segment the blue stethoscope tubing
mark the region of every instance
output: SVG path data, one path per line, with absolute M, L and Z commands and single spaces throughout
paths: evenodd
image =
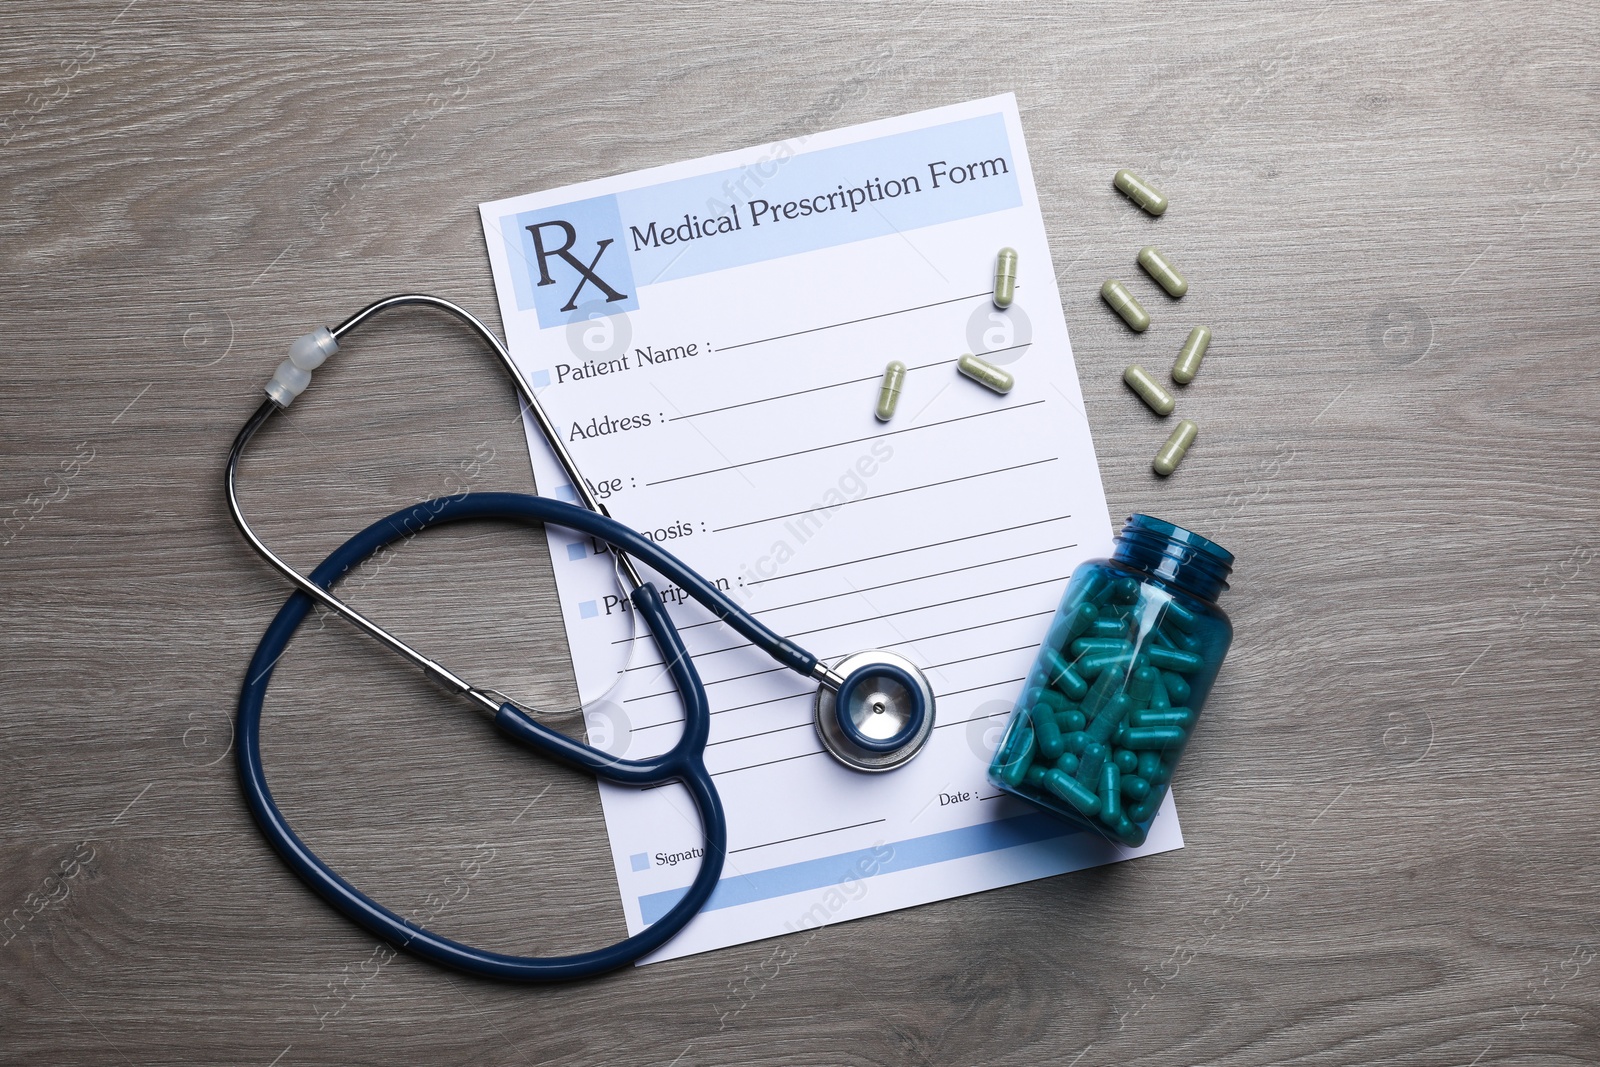
M 818 682 L 816 729 L 825 750 L 847 766 L 874 773 L 899 767 L 922 749 L 933 728 L 933 692 L 915 666 L 892 652 L 871 649 L 846 658 L 844 675 L 766 627 L 699 574 L 648 538 L 610 518 L 582 476 L 524 376 L 498 338 L 470 312 L 446 300 L 423 294 L 402 294 L 378 300 L 332 329 L 315 330 L 296 341 L 266 389 L 267 397 L 236 438 L 227 464 L 226 496 L 234 522 L 251 547 L 296 587 L 258 643 L 242 688 L 237 718 L 238 768 L 248 806 L 265 837 L 295 872 L 341 913 L 396 946 L 471 974 L 523 981 L 557 981 L 592 976 L 638 960 L 674 937 L 709 901 L 725 864 L 727 829 L 721 801 L 703 761 L 711 719 L 705 688 L 655 586 L 641 578 L 632 561 L 644 562 L 781 665 Z M 259 724 L 273 670 L 315 602 L 335 611 L 448 690 L 477 704 L 502 732 L 551 758 L 603 780 L 636 787 L 678 782 L 686 787 L 701 819 L 705 848 L 698 872 L 682 899 L 653 925 L 605 948 L 559 957 L 517 956 L 478 949 L 428 930 L 377 903 L 331 869 L 295 833 L 274 800 L 262 766 Z M 339 349 L 338 339 L 379 312 L 408 305 L 446 312 L 478 334 L 509 370 L 532 416 L 573 486 L 584 507 L 526 493 L 466 493 L 416 504 L 384 518 L 347 540 L 306 577 L 274 553 L 249 526 L 235 485 L 242 454 L 255 433 L 308 387 L 312 372 Z M 497 520 L 532 526 L 552 525 L 579 531 L 610 547 L 631 602 L 654 639 L 684 707 L 683 737 L 665 754 L 637 761 L 614 757 L 541 724 L 502 694 L 472 685 L 333 595 L 338 580 L 383 547 L 437 525 L 464 520 Z
M 379 904 L 332 870 L 296 834 L 273 799 L 264 771 L 260 746 L 260 717 L 273 670 L 314 604 L 304 592 L 291 595 L 266 630 L 251 661 L 241 694 L 237 724 L 238 764 L 246 800 L 262 832 L 291 868 L 337 910 L 385 940 L 442 964 L 486 976 L 527 981 L 557 981 L 601 973 L 625 965 L 655 950 L 679 932 L 707 902 L 720 877 L 726 850 L 726 822 L 720 798 L 701 758 L 709 735 L 710 715 L 704 687 L 656 588 L 647 582 L 634 591 L 632 602 L 658 646 L 685 708 L 682 738 L 664 754 L 644 760 L 619 759 L 543 725 L 509 703 L 502 704 L 494 722 L 501 731 L 547 756 L 601 779 L 635 787 L 678 781 L 686 787 L 701 818 L 706 848 L 700 869 L 684 897 L 649 928 L 609 947 L 562 957 L 516 956 L 479 949 L 432 932 Z M 404 508 L 358 533 L 327 557 L 309 576 L 324 590 L 383 547 L 437 525 L 466 520 L 502 520 L 528 525 L 548 524 L 578 530 L 629 553 L 672 581 L 785 665 L 807 673 L 811 657 L 755 620 L 680 560 L 624 525 L 593 511 L 544 497 L 510 493 L 469 493 Z

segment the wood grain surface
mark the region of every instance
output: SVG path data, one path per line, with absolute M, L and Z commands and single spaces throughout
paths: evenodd
M 1600 1062 L 1600 833 L 1595 786 L 1600 588 L 1600 282 L 1600 14 L 1593 3 L 840 4 L 229 4 L 45 0 L 0 11 L 0 269 L 3 634 L 0 675 L 0 1060 L 14 1064 L 1217 1064 L 1576 1064 Z M 1240 558 L 1226 603 L 1239 634 L 1177 787 L 1188 847 L 1174 853 L 831 927 L 782 942 L 794 957 L 773 974 L 767 942 L 551 989 L 493 985 L 389 953 L 301 886 L 255 831 L 234 779 L 230 721 L 245 662 L 285 590 L 231 529 L 219 490 L 224 451 L 290 339 L 390 291 L 431 290 L 498 322 L 476 207 L 481 201 L 1007 91 L 1017 92 L 1113 517 L 1148 509 L 1223 540 Z M 264 745 L 282 807 L 316 849 L 401 911 L 425 905 L 480 842 L 498 857 L 436 921 L 446 932 L 502 949 L 545 953 L 600 943 L 623 929 L 593 785 L 499 741 L 478 719 L 333 619 L 296 640 L 269 698 Z M 528 456 L 505 377 L 459 331 L 422 315 L 398 315 L 348 346 L 331 389 L 268 430 L 245 470 L 246 504 L 278 550 L 304 569 L 372 518 L 470 476 L 479 488 L 527 489 Z M 484 525 L 411 542 L 351 597 L 448 664 L 533 700 L 571 700 L 571 678 L 542 537 Z M 1175 352 L 1185 327 L 1170 319 L 1134 339 L 1096 297 L 1159 227 L 1161 245 L 1192 279 L 1185 309 L 1217 335 L 1184 405 L 1203 432 L 1178 476 L 1160 483 L 1148 467 L 1163 430 L 1118 381 L 1135 354 Z M 1123 165 L 1161 185 L 1174 205 L 1157 225 L 1109 188 Z

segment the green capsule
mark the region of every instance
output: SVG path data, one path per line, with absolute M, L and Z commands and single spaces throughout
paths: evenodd
M 1102 298 L 1125 322 L 1134 332 L 1144 332 L 1150 326 L 1150 316 L 1121 282 L 1114 279 L 1107 279 L 1099 290 Z
M 1147 830 L 1129 818 L 1126 811 L 1119 819 L 1114 829 L 1114 833 L 1118 841 L 1130 847 L 1136 847 L 1143 844 L 1147 835 Z
M 1011 374 L 971 354 L 963 354 L 957 362 L 958 371 L 963 375 L 1000 394 L 1008 393 L 1013 387 L 1014 379 Z
M 1093 792 L 1079 783 L 1074 776 L 1070 776 L 1060 770 L 1052 770 L 1042 776 L 1044 787 L 1085 815 L 1092 815 L 1098 812 L 1100 805 L 1100 800 Z
M 896 410 L 906 372 L 905 364 L 897 360 L 888 362 L 885 369 L 875 411 L 878 421 L 889 422 Z
M 1187 706 L 1191 694 L 1191 688 L 1188 682 L 1182 677 L 1176 673 L 1163 672 L 1162 678 L 1174 706 Z
M 1042 705 L 1035 708 L 1032 716 L 1036 741 L 1040 755 L 1046 761 L 1053 762 L 1059 758 L 1065 750 L 1062 735 L 1054 713 Z
M 1077 731 L 1069 733 L 1064 736 L 1064 746 L 1067 751 L 1081 756 L 1091 742 L 1086 732 Z
M 1139 752 L 1137 771 L 1138 776 L 1152 783 L 1157 780 L 1162 768 L 1162 761 L 1158 753 L 1151 751 Z
M 1195 439 L 1198 430 L 1197 423 L 1187 419 L 1179 422 L 1157 453 L 1152 465 L 1154 471 L 1165 478 L 1174 472 Z
M 1065 753 L 1056 761 L 1055 769 L 1069 775 L 1074 774 L 1078 768 L 1079 764 L 1079 758 L 1075 755 L 1071 753 Z
M 1161 216 L 1168 207 L 1167 198 L 1154 187 L 1129 170 L 1121 169 L 1114 176 L 1114 186 L 1137 204 L 1148 213 L 1154 216 Z
M 1112 754 L 1112 759 L 1124 775 L 1134 775 L 1137 769 L 1137 760 L 1138 754 L 1130 750 L 1116 747 Z
M 1127 728 L 1124 732 L 1122 743 L 1125 747 L 1138 751 L 1155 750 L 1163 750 L 1177 747 L 1183 745 L 1187 735 L 1183 729 L 1169 726 Z
M 1097 742 L 1091 742 L 1080 755 L 1080 765 L 1074 776 L 1080 783 L 1091 786 L 1099 781 L 1100 770 L 1109 753 L 1108 746 Z
M 1179 649 L 1156 645 L 1147 649 L 1147 654 L 1151 664 L 1164 670 L 1184 674 L 1192 674 L 1199 670 L 1203 664 L 1202 658 L 1197 654 Z
M 1142 800 L 1149 794 L 1151 787 L 1148 781 L 1136 774 L 1124 772 L 1120 781 L 1120 788 L 1123 795 L 1136 802 Z
M 1152 687 L 1149 706 L 1154 709 L 1170 708 L 1172 706 L 1168 690 L 1159 671 Z
M 1192 329 L 1183 345 L 1171 371 L 1172 379 L 1179 384 L 1187 384 L 1193 380 L 1197 374 L 1211 338 L 1211 329 L 1205 326 L 1197 326 Z
M 1057 714 L 1057 722 L 1064 734 L 1086 730 L 1087 718 L 1082 711 L 1075 708 Z
M 1129 725 L 1136 728 L 1164 726 L 1174 726 L 1186 731 L 1193 726 L 1195 719 L 1194 711 L 1187 708 L 1153 709 L 1147 708 L 1132 712 L 1128 718 Z
M 1099 782 L 1100 790 L 1100 802 L 1099 817 L 1103 822 L 1114 826 L 1123 815 L 1121 804 L 1121 791 L 1120 786 L 1121 774 L 1114 762 L 1107 761 L 1101 765 Z
M 1137 262 L 1172 298 L 1182 298 L 1188 290 L 1188 282 L 1154 246 L 1144 246 L 1137 255 Z
M 1111 590 L 1111 596 L 1114 601 L 1121 604 L 1128 605 L 1136 603 L 1139 597 L 1140 589 L 1140 581 L 1130 576 L 1126 576 L 1116 580 L 1113 584 Z
M 1156 414 L 1163 416 L 1171 414 L 1176 405 L 1175 398 L 1166 390 L 1143 368 L 1137 364 L 1131 364 L 1124 371 L 1123 380 Z
M 1036 789 L 1043 788 L 1047 768 L 1036 763 L 1029 767 L 1024 777 L 1024 781 L 1026 785 Z
M 993 302 L 996 307 L 1004 309 L 1013 304 L 1018 262 L 1018 253 L 1010 247 L 1004 247 L 997 253 L 994 285 Z

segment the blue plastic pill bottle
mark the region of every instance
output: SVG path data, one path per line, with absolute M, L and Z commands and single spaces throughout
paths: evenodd
M 988 777 L 1000 789 L 1129 846 L 1142 844 L 1191 737 L 1232 638 L 1232 625 L 1216 602 L 1232 569 L 1233 555 L 1210 540 L 1174 524 L 1143 514 L 1131 515 L 1118 536 L 1111 558 L 1085 561 L 1073 573 L 992 760 Z

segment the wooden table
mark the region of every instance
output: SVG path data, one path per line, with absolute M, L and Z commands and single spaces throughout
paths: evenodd
M 1592 5 L 1076 5 L 814 5 L 496 4 L 464 12 L 426 3 L 186 6 L 61 1 L 12 7 L 3 18 L 3 390 L 4 640 L 0 647 L 0 907 L 5 908 L 0 1056 L 6 1063 L 1271 1064 L 1593 1063 L 1600 1054 L 1600 843 L 1594 789 L 1600 522 L 1595 73 L 1600 27 Z M 253 828 L 228 757 L 231 712 L 245 661 L 285 590 L 231 529 L 219 491 L 224 450 L 290 339 L 385 292 L 422 288 L 463 302 L 497 324 L 476 205 L 481 201 L 1010 90 L 1017 91 L 1113 516 L 1147 508 L 1219 538 L 1241 558 L 1227 602 L 1239 635 L 1178 786 L 1186 849 L 790 937 L 782 967 L 761 943 L 555 989 L 491 985 L 390 953 L 304 890 Z M 448 932 L 506 950 L 571 951 L 622 929 L 593 786 L 518 752 L 337 620 L 301 637 L 279 671 L 266 740 L 280 802 L 315 848 L 398 908 L 432 907 L 448 874 L 482 842 L 498 857 L 436 921 Z M 341 356 L 337 389 L 269 433 L 246 471 L 247 505 L 280 551 L 307 569 L 347 532 L 462 475 L 481 488 L 526 489 L 529 462 L 504 379 L 457 330 L 402 316 Z M 352 598 L 448 662 L 539 701 L 572 698 L 542 538 L 480 526 L 411 542 Z M 1158 483 L 1147 466 L 1163 431 L 1117 380 L 1133 343 L 1095 294 L 1153 231 L 1108 184 L 1127 165 L 1172 196 L 1161 243 L 1194 281 L 1185 306 L 1217 330 L 1206 368 L 1184 398 L 1203 435 L 1176 478 Z

